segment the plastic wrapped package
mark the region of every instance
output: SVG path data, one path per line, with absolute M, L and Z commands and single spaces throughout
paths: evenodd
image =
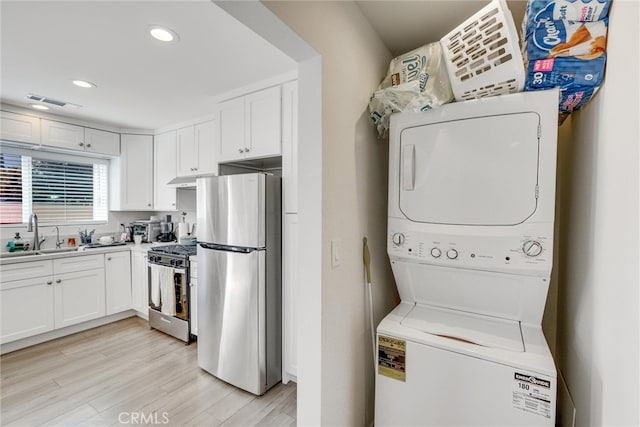
M 592 22 L 582 22 L 563 20 L 550 20 L 538 22 L 536 27 L 527 30 L 525 56 L 525 60 L 531 60 L 555 57 L 578 57 L 582 59 L 594 59 L 603 54 L 606 48 L 606 43 L 608 20 L 604 20 Z
M 410 111 L 424 111 L 444 104 L 453 101 L 453 95 L 446 67 L 443 61 L 442 50 L 439 41 L 418 48 L 395 58 L 391 61 L 388 73 L 369 101 L 370 116 L 378 131 L 381 136 L 386 136 L 389 126 L 389 118 L 392 113 Z
M 529 63 L 525 90 L 543 90 L 558 87 L 560 88 L 559 113 L 570 113 L 579 109 L 588 102 L 597 91 L 603 78 L 606 60 L 606 53 L 597 58 L 588 60 L 571 57 L 563 57 L 534 60 Z

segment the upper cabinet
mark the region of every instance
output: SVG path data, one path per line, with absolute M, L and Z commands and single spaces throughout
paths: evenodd
M 25 115 L 2 111 L 0 114 L 0 138 L 3 140 L 29 143 L 36 144 L 40 144 L 41 135 L 40 130 L 40 118 Z
M 149 135 L 138 135 L 122 134 L 122 148 L 120 157 L 110 160 L 110 210 L 153 210 L 153 137 Z
M 209 120 L 192 126 L 188 126 L 177 130 L 177 176 L 181 177 L 208 174 L 217 174 L 218 170 L 218 159 L 216 154 L 218 150 L 218 141 L 219 129 L 217 120 Z
M 177 209 L 177 199 L 176 188 L 167 185 L 167 183 L 176 177 L 177 132 L 175 130 L 154 136 L 154 206 L 156 210 L 167 211 L 172 211 Z
M 120 153 L 120 134 L 91 128 L 84 128 L 84 149 L 86 152 L 90 152 L 112 156 L 118 156 Z
M 41 144 L 49 146 L 82 151 L 110 156 L 118 156 L 120 153 L 120 135 L 116 133 L 99 130 L 45 119 L 41 119 Z
M 285 213 L 298 213 L 298 188 L 297 184 L 298 180 L 297 160 L 298 154 L 298 91 L 297 82 L 293 81 L 285 84 L 282 89 L 282 143 L 283 147 L 282 162 L 283 204 Z
M 281 123 L 281 86 L 276 86 L 221 103 L 219 107 L 220 135 L 219 147 L 220 151 L 219 162 L 225 162 L 282 155 Z

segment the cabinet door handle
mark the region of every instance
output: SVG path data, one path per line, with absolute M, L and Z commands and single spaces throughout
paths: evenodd
M 242 153 L 245 151 L 242 149 L 237 150 L 240 152 L 238 153 Z
M 107 261 L 111 261 L 112 259 L 112 257 L 108 257 L 107 260 Z
M 80 141 L 79 146 L 83 147 L 84 145 L 85 144 L 81 142 Z
M 245 152 L 249 152 L 251 150 L 249 148 L 245 148 Z
M 47 281 L 46 284 L 48 285 L 52 285 L 53 282 L 51 281 Z
M 152 206 L 151 203 L 148 203 L 147 205 L 148 207 Z
M 176 203 L 173 203 L 170 205 L 175 206 L 176 206 Z
M 58 282 L 58 284 L 62 282 L 62 280 L 61 279 L 57 279 L 56 282 L 57 284 Z
M 91 144 L 87 144 L 86 147 L 89 148 L 91 147 Z

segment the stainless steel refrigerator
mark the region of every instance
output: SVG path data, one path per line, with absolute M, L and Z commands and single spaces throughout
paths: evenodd
M 198 336 L 198 366 L 224 381 L 260 396 L 281 380 L 281 178 L 264 172 L 247 174 L 197 178 L 198 270 L 197 296 Z

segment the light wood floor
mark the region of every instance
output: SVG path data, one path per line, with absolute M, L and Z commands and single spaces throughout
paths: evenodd
M 296 424 L 296 386 L 293 382 L 286 385 L 279 384 L 259 398 L 216 379 L 197 366 L 197 343 L 186 346 L 180 341 L 155 330 L 149 330 L 147 322 L 135 317 L 3 355 L 0 359 L 1 377 L 0 391 L 1 425 L 31 426 L 42 425 L 73 426 L 146 425 L 193 426 L 249 426 L 258 425 L 291 426 Z

